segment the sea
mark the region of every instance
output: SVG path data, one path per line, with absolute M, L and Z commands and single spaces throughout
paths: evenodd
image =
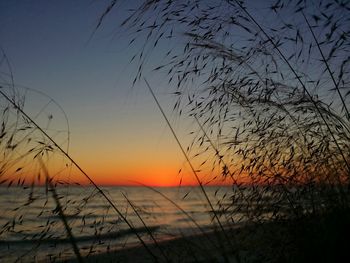
M 84 256 L 99 253 L 105 253 L 111 251 L 140 245 L 140 239 L 147 244 L 155 240 L 164 240 L 184 236 L 192 235 L 211 230 L 218 227 L 218 222 L 214 217 L 213 209 L 219 215 L 222 225 L 231 224 L 233 220 L 227 209 L 230 204 L 231 188 L 224 186 L 205 186 L 204 190 L 211 203 L 211 207 L 201 188 L 184 186 L 172 187 L 101 187 L 105 196 L 94 187 L 70 186 L 66 185 L 50 188 L 42 186 L 10 187 L 0 187 L 0 262 L 37 262 L 58 261 L 73 257 L 72 239 Z

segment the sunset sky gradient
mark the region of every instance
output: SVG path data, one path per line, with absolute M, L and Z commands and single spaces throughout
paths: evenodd
M 100 29 L 93 34 L 99 18 L 110 1 L 25 1 L 0 1 L 0 44 L 10 61 L 16 85 L 28 87 L 44 93 L 53 98 L 64 110 L 68 117 L 70 126 L 70 144 L 69 153 L 98 184 L 133 184 L 137 182 L 152 185 L 167 186 L 179 184 L 181 177 L 177 172 L 182 168 L 186 170 L 185 158 L 181 153 L 154 101 L 143 83 L 138 83 L 132 88 L 132 78 L 137 66 L 128 63 L 138 47 L 128 47 L 128 32 L 119 31 L 118 26 L 125 15 L 123 11 L 127 6 L 117 7 L 104 22 Z M 166 87 L 166 81 L 150 74 L 149 81 L 153 86 L 159 99 L 185 146 L 191 138 L 187 136 L 189 123 L 181 121 L 171 113 L 172 99 L 169 87 Z M 192 184 L 196 182 L 188 171 L 188 177 L 183 179 L 183 184 Z M 162 59 L 153 54 L 152 58 L 155 64 Z

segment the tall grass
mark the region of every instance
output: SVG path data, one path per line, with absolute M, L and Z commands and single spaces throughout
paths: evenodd
M 130 11 L 130 15 L 121 25 L 134 35 L 129 44 L 142 43 L 139 52 L 130 60 L 139 66 L 133 81 L 133 86 L 149 74 L 155 74 L 168 79 L 168 85 L 174 89 L 175 102 L 174 110 L 193 119 L 193 142 L 188 148 L 186 155 L 193 156 L 191 161 L 201 163 L 201 167 L 214 177 L 219 175 L 232 184 L 231 203 L 222 210 L 231 212 L 231 217 L 225 220 L 234 221 L 237 214 L 242 214 L 242 220 L 259 223 L 274 220 L 297 220 L 341 213 L 349 214 L 350 166 L 349 63 L 349 33 L 350 7 L 348 1 L 249 1 L 227 0 L 220 1 L 145 1 Z M 151 56 L 163 57 L 164 63 L 155 66 L 152 72 L 147 71 L 147 64 L 152 65 Z M 113 8 L 113 1 L 102 17 L 97 27 L 101 26 L 104 18 Z
M 203 153 L 205 159 L 214 160 L 212 166 L 222 168 L 221 176 L 230 178 L 236 189 L 243 188 L 252 197 L 262 200 L 253 205 L 247 202 L 247 196 L 234 202 L 242 202 L 251 216 L 261 220 L 266 214 L 263 208 L 268 205 L 274 212 L 270 217 L 298 216 L 307 213 L 317 213 L 333 207 L 348 206 L 349 160 L 350 117 L 348 108 L 349 88 L 349 7 L 346 2 L 302 1 L 282 1 L 254 3 L 230 0 L 210 3 L 203 1 L 146 1 L 132 11 L 129 17 L 121 24 L 135 33 L 135 38 L 143 44 L 137 57 L 140 69 L 135 75 L 134 83 L 147 73 L 142 70 L 154 51 L 159 56 L 165 45 L 171 46 L 164 54 L 164 64 L 158 65 L 154 70 L 167 77 L 177 99 L 174 108 L 180 112 L 186 111 L 198 124 L 194 139 L 197 152 Z M 183 43 L 181 47 L 169 45 L 174 39 Z M 242 195 L 232 194 L 233 200 Z M 260 187 L 246 187 L 256 185 Z

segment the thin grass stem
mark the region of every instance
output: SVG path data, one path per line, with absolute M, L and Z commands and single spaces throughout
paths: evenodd
M 166 122 L 182 153 L 186 159 L 188 163 L 203 194 L 210 208 L 213 212 L 214 217 L 226 239 L 233 249 L 234 249 L 233 244 L 232 246 L 231 240 L 227 235 L 227 234 L 209 198 L 207 193 L 206 192 L 200 179 L 189 158 L 181 144 L 175 132 L 159 102 L 148 82 L 144 77 L 144 80 L 148 88 L 160 111 Z M 240 262 L 238 255 L 235 252 L 234 255 L 237 261 Z M 229 263 L 229 261 L 226 255 L 223 250 L 225 260 Z

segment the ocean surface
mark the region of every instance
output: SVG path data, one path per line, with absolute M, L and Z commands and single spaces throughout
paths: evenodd
M 184 235 L 190 235 L 209 230 L 217 226 L 212 211 L 201 190 L 197 187 L 175 187 L 150 189 L 145 187 L 103 187 L 102 189 L 114 204 L 114 209 L 97 190 L 92 187 L 85 187 L 62 186 L 55 188 L 56 193 L 44 187 L 29 187 L 25 188 L 15 187 L 0 187 L 0 262 L 12 262 L 16 260 L 20 262 L 34 262 L 58 260 L 74 256 L 70 240 L 67 236 L 67 231 L 62 218 L 62 213 L 72 231 L 74 239 L 83 255 L 105 252 L 126 247 L 139 245 L 140 241 L 134 232 L 137 232 L 144 242 L 153 242 L 150 233 L 158 240 L 168 239 Z M 216 211 L 224 209 L 230 201 L 230 187 L 204 187 Z M 225 213 L 220 213 L 223 224 L 228 224 L 230 219 L 225 218 Z M 57 200 L 53 197 L 57 193 Z

